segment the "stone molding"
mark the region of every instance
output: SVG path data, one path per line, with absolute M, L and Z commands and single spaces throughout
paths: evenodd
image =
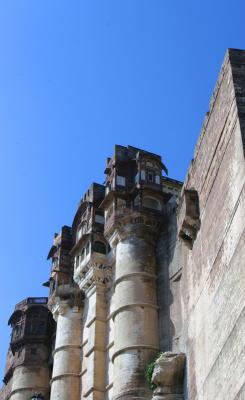
M 12 390 L 9 397 L 7 398 L 10 400 L 12 396 L 20 392 L 31 391 L 36 391 L 34 392 L 38 391 L 46 393 L 49 389 L 49 388 L 42 386 L 36 386 L 34 387 L 30 385 L 29 387 L 23 387 Z
M 115 280 L 113 285 L 114 287 L 115 288 L 117 284 L 118 284 L 123 281 L 129 278 L 130 277 L 136 276 L 143 277 L 154 280 L 156 280 L 158 275 L 146 272 L 141 271 L 143 272 L 133 272 L 125 274 L 119 277 Z
M 63 345 L 56 348 L 55 349 L 52 353 L 53 358 L 55 354 L 56 354 L 60 351 L 67 351 L 65 350 L 69 351 L 71 349 L 81 349 L 82 346 L 81 345 L 77 345 L 70 344 L 66 345 Z
M 138 344 L 132 344 L 134 345 L 126 346 L 125 346 L 115 351 L 111 358 L 112 362 L 114 362 L 115 358 L 119 355 L 127 351 L 134 350 L 140 350 L 144 349 L 158 351 L 159 349 L 158 347 L 150 345 L 144 344 L 136 345 Z
M 136 307 L 145 308 L 149 308 L 157 310 L 160 308 L 158 306 L 152 303 L 138 302 L 137 303 L 133 303 L 125 304 L 119 307 L 112 311 L 111 315 L 110 313 L 110 318 L 115 319 L 116 315 L 122 311 L 132 308 L 138 308 Z
M 64 373 L 62 374 L 57 375 L 53 377 L 52 377 L 50 381 L 50 385 L 55 381 L 56 381 L 63 378 L 71 377 L 80 378 L 80 374 L 74 373 Z

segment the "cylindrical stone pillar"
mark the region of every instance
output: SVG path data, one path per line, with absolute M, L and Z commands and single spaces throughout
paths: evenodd
M 115 351 L 112 358 L 114 365 L 114 379 L 113 388 L 114 400 L 118 399 L 131 400 L 150 399 L 151 393 L 145 378 L 145 371 L 148 363 L 152 361 L 159 349 L 158 324 L 158 318 L 156 294 L 155 255 L 154 237 L 153 232 L 141 223 L 140 225 L 128 225 L 124 227 L 124 231 L 118 233 L 119 241 L 116 248 L 115 287 L 113 314 L 115 329 Z
M 51 393 L 50 400 L 80 400 L 80 383 L 81 361 L 81 309 L 78 307 L 71 307 L 65 304 L 58 309 L 57 322 L 56 342 L 55 343 L 53 371 L 51 382 Z
M 50 387 L 49 385 L 50 375 L 48 367 L 40 367 L 20 365 L 21 366 L 16 367 L 13 374 L 13 380 L 12 389 L 10 397 L 11 400 L 24 400 L 28 399 L 36 392 L 40 392 L 44 397 L 48 399 Z

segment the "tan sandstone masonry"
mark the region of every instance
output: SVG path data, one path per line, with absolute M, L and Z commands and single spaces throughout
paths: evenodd
M 115 286 L 113 316 L 115 326 L 114 337 L 114 352 L 112 356 L 114 368 L 113 399 L 150 399 L 150 392 L 144 377 L 146 365 L 153 359 L 159 348 L 158 321 L 156 298 L 154 236 L 152 229 L 143 224 L 133 225 L 128 224 L 117 230 L 117 235 L 115 277 Z
M 205 119 L 192 164 L 189 170 L 183 190 L 183 197 L 179 211 L 179 230 L 181 239 L 184 226 L 187 222 L 187 230 L 184 238 L 191 243 L 191 247 L 183 245 L 182 252 L 182 261 L 183 269 L 180 286 L 183 321 L 182 333 L 180 339 L 180 350 L 186 353 L 187 365 L 187 391 L 190 399 L 245 400 L 245 378 L 244 374 L 245 358 L 245 267 L 245 161 L 244 156 L 245 122 L 245 52 L 231 49 L 227 52 L 210 105 L 210 111 Z M 195 221 L 188 193 L 195 190 L 198 198 L 200 226 L 197 231 Z M 192 235 L 196 228 L 196 235 Z
M 93 281 L 90 287 L 85 292 L 83 320 L 82 351 L 82 399 L 103 400 L 105 391 L 105 359 L 106 355 L 105 350 L 106 326 L 106 318 L 105 285 L 100 280 L 101 275 L 103 275 L 103 271 L 100 271 L 95 265 L 90 267 L 93 272 Z

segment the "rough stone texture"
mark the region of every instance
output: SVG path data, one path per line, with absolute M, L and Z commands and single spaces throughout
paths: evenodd
M 166 352 L 161 354 L 159 358 L 156 360 L 152 377 L 152 383 L 157 386 L 153 394 L 153 400 L 183 400 L 183 380 L 184 376 L 185 356 L 183 353 L 178 353 Z
M 201 136 L 198 142 L 193 163 L 189 170 L 183 190 L 193 188 L 198 192 L 199 200 L 201 225 L 191 251 L 183 245 L 182 259 L 183 269 L 181 281 L 181 294 L 183 323 L 180 349 L 187 355 L 187 391 L 189 399 L 207 400 L 212 399 L 220 400 L 245 398 L 244 386 L 245 358 L 244 312 L 245 296 L 245 272 L 244 268 L 245 252 L 244 240 L 245 200 L 244 125 L 243 102 L 245 91 L 245 52 L 228 50 L 210 107 L 210 112 L 204 124 Z

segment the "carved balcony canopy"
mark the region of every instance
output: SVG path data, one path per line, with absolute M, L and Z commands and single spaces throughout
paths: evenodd
M 103 233 L 104 227 L 104 211 L 98 208 L 104 197 L 105 189 L 104 185 L 93 183 L 83 197 L 79 204 L 78 209 L 75 215 L 72 226 L 73 240 L 73 247 L 71 253 L 72 254 L 76 251 L 76 247 L 79 247 L 81 242 L 85 240 L 87 235 L 91 234 L 93 232 L 99 232 Z
M 106 187 L 105 197 L 99 207 L 105 211 L 105 221 L 104 234 L 109 241 L 116 227 L 125 224 L 143 224 L 149 226 L 154 226 L 162 222 L 166 213 L 166 205 L 173 196 L 178 197 L 182 183 L 162 176 L 162 170 L 168 172 L 162 161 L 160 156 L 129 146 L 127 147 L 115 145 L 115 149 L 114 156 L 107 161 L 107 167 L 105 171 L 107 175 L 105 183 Z
M 107 196 L 111 191 L 116 190 L 123 193 L 134 189 L 135 188 L 148 187 L 152 190 L 158 190 L 161 188 L 162 178 L 162 169 L 167 173 L 167 169 L 161 160 L 160 156 L 128 145 L 127 147 L 116 145 L 114 154 L 112 158 L 107 159 L 107 165 L 105 171 L 106 175 L 106 190 L 105 195 Z
M 53 243 L 50 249 L 48 254 L 47 259 L 54 258 L 54 257 L 57 258 L 58 256 L 59 250 L 61 246 L 64 247 L 69 247 L 72 240 L 71 231 L 71 227 L 65 225 L 65 226 L 62 227 L 60 233 L 55 233 Z
M 52 316 L 49 311 L 47 307 L 47 298 L 27 298 L 21 302 L 16 305 L 14 313 L 11 316 L 8 323 L 12 328 L 11 342 L 10 344 L 12 352 L 15 352 L 15 350 L 23 345 L 26 341 L 30 342 L 31 341 L 48 341 L 50 332 L 52 329 Z
M 63 226 L 59 234 L 55 233 L 53 244 L 50 250 L 47 258 L 52 260 L 51 271 L 51 276 L 48 282 L 46 282 L 42 285 L 52 288 L 52 282 L 55 282 L 55 284 L 58 284 L 60 280 L 64 281 L 64 280 L 68 282 L 72 273 L 72 262 L 71 258 L 70 251 L 72 247 L 72 232 L 71 228 L 67 226 Z
M 85 289 L 89 288 L 93 282 L 102 282 L 104 278 L 102 278 L 104 266 L 108 265 L 108 260 L 107 256 L 110 252 L 110 248 L 109 244 L 101 233 L 93 233 L 87 236 L 87 240 L 82 242 L 80 246 L 75 248 L 73 253 L 74 259 L 74 280 L 78 283 L 80 288 Z M 95 273 L 98 269 L 99 274 Z M 97 280 L 97 274 L 100 277 Z

